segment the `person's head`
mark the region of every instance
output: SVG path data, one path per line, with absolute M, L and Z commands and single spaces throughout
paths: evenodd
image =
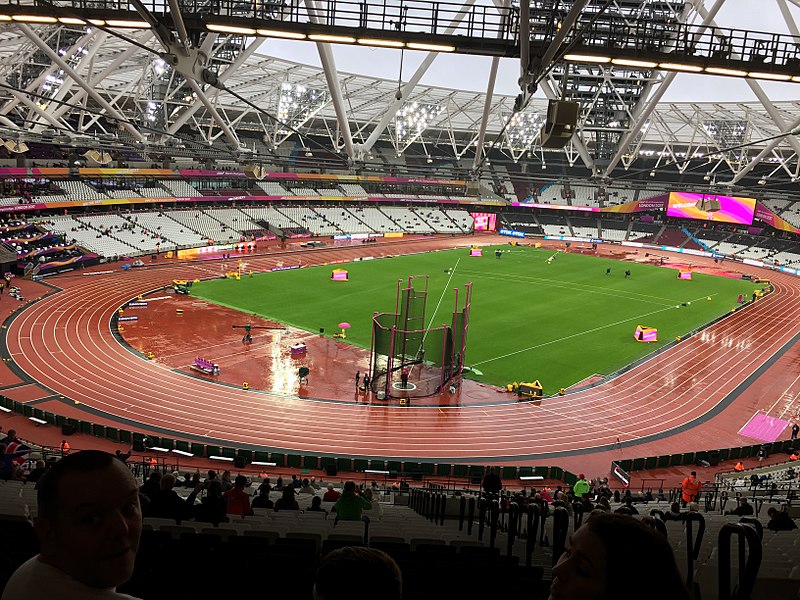
M 621 514 L 599 512 L 592 513 L 584 525 L 571 536 L 567 549 L 553 569 L 553 580 L 549 600 L 570 600 L 574 598 L 585 600 L 605 600 L 618 595 L 619 582 L 623 581 L 632 589 L 650 589 L 648 596 L 657 600 L 689 599 L 689 595 L 683 583 L 675 562 L 673 551 L 664 537 L 633 517 Z
M 311 502 L 311 506 L 315 508 L 319 508 L 321 506 L 322 498 L 318 496 L 314 496 Z
M 234 487 L 242 491 L 248 485 L 248 481 L 245 475 L 236 475 L 234 482 Z
M 355 493 L 356 489 L 356 484 L 354 481 L 350 480 L 346 481 L 344 485 L 343 490 L 345 492 Z
M 285 487 L 282 492 L 282 499 L 289 501 L 295 501 L 295 492 L 293 488 L 291 487 Z
M 137 483 L 129 469 L 111 454 L 95 450 L 83 450 L 67 456 L 55 464 L 40 480 L 38 486 L 38 514 L 35 524 L 42 560 L 89 586 L 99 588 L 115 587 L 127 581 L 132 575 L 136 553 L 138 549 L 142 523 Z
M 309 485 L 309 480 L 308 478 L 304 478 L 302 481 L 302 485 L 305 487 L 308 487 Z
M 38 469 L 44 469 L 46 465 L 45 461 L 40 459 L 35 462 L 35 468 Z
M 742 505 L 747 505 L 748 503 L 748 501 L 746 497 L 742 496 L 741 495 L 738 499 L 739 504 Z
M 332 491 L 334 490 L 334 486 L 333 483 L 328 483 L 327 485 L 327 489 L 330 491 Z
M 771 518 L 773 518 L 778 512 L 776 508 L 772 507 L 770 507 L 767 512 L 767 515 Z
M 164 491 L 168 491 L 173 489 L 176 480 L 174 475 L 170 474 L 166 474 L 161 477 L 160 484 L 160 490 Z
M 215 479 L 205 481 L 205 485 L 207 492 L 206 498 L 211 499 L 218 498 L 222 496 L 222 486 L 219 480 Z
M 674 513 L 679 513 L 680 511 L 680 504 L 677 502 L 673 502 L 670 507 L 670 511 Z
M 320 560 L 315 577 L 314 586 L 314 600 L 339 600 L 352 597 L 355 586 L 370 590 L 379 590 L 381 597 L 387 600 L 402 600 L 402 574 L 397 564 L 388 554 L 374 548 L 349 546 L 331 551 Z
M 9 443 L 16 440 L 17 433 L 15 429 L 9 429 L 5 440 L 7 444 L 8 443 Z
M 693 472 L 690 472 L 690 476 L 695 478 L 697 477 L 697 473 L 695 471 L 691 471 Z

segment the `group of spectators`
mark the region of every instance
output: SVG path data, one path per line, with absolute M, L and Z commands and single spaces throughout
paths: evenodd
M 320 496 L 321 487 L 314 477 L 301 479 L 294 474 L 286 483 L 280 476 L 273 487 L 269 479 L 263 481 L 252 496 L 246 489 L 250 487 L 250 482 L 243 474 L 231 479 L 230 471 L 224 471 L 221 475 L 210 469 L 203 481 L 199 472 L 187 473 L 182 477 L 177 473 L 150 472 L 146 482 L 139 488 L 142 511 L 145 517 L 174 519 L 178 521 L 189 519 L 216 524 L 228 521 L 232 518 L 243 518 L 254 514 L 253 509 L 265 509 L 277 511 L 301 511 L 297 496 L 304 494 L 311 495 L 311 505 L 305 510 L 333 513 L 337 521 L 344 520 L 379 519 L 383 513 L 372 488 L 361 489 L 352 481 L 345 482 L 342 491 L 337 490 L 333 483 L 328 483 L 326 491 Z M 176 485 L 193 489 L 185 499 L 175 491 Z M 280 496 L 274 501 L 270 496 L 272 492 L 280 492 Z

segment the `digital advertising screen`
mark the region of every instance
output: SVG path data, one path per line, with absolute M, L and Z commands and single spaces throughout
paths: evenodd
M 756 203 L 755 198 L 735 197 L 712 194 L 681 192 L 670 192 L 667 208 L 667 216 L 681 218 L 719 222 L 752 225 Z
M 474 227 L 475 231 L 496 231 L 496 214 L 492 213 L 482 213 L 474 212 L 470 214 L 474 220 Z

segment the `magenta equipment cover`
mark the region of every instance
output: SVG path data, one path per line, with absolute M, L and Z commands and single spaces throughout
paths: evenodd
M 667 216 L 672 217 L 710 221 L 751 225 L 753 221 L 756 203 L 755 198 L 735 197 L 709 194 L 682 192 L 670 192 L 667 208 Z

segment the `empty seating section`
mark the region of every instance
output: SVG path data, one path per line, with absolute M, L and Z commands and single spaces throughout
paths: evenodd
M 315 189 L 310 187 L 295 187 L 291 189 L 291 193 L 298 196 L 320 196 L 319 192 Z
M 575 206 L 598 206 L 598 202 L 595 197 L 599 189 L 591 186 L 573 185 L 571 187 L 572 193 L 571 204 Z
M 174 249 L 175 247 L 196 246 L 205 243 L 205 239 L 199 234 L 171 218 L 168 213 L 150 212 L 143 212 L 128 216 L 129 218 L 142 227 L 148 230 L 159 234 L 168 241 L 161 242 L 161 250 L 166 251 Z
M 63 189 L 70 201 L 78 202 L 83 201 L 109 199 L 108 195 L 101 193 L 88 184 L 77 180 L 63 180 L 57 182 L 58 186 Z
M 73 240 L 80 246 L 105 257 L 116 256 L 123 256 L 136 253 L 137 248 L 94 228 L 94 219 L 83 220 L 74 218 L 70 216 L 50 216 L 45 219 L 52 231 L 64 233 L 66 240 L 71 242 Z
M 212 240 L 218 243 L 226 243 L 238 241 L 240 236 L 238 232 L 229 228 L 201 210 L 191 210 L 189 211 L 172 211 L 166 214 L 171 218 L 185 226 L 201 234 L 204 238 Z
M 90 217 L 78 217 L 81 221 L 94 227 L 110 237 L 115 238 L 133 248 L 126 253 L 144 252 L 150 252 L 160 249 L 164 242 L 160 233 L 149 229 L 119 215 L 103 214 Z
M 286 207 L 282 206 L 278 209 L 287 216 L 296 227 L 306 229 L 315 235 L 332 235 L 337 231 L 336 228 L 326 224 L 320 216 L 305 206 L 301 207 Z
M 203 195 L 187 182 L 180 180 L 160 180 L 159 184 L 169 191 L 174 197 L 198 197 Z
M 373 233 L 374 231 L 365 223 L 358 218 L 352 209 L 341 207 L 317 207 L 313 209 L 321 218 L 326 223 L 330 224 L 335 227 L 338 232 L 345 232 L 351 234 Z
M 597 228 L 583 227 L 577 227 L 573 226 L 573 235 L 577 237 L 593 238 L 597 238 L 598 233 Z
M 254 221 L 263 221 L 270 224 L 271 227 L 276 227 L 280 229 L 299 226 L 292 219 L 276 208 L 270 207 L 248 207 L 241 210 Z
M 469 226 L 463 215 L 472 220 L 468 213 L 464 211 L 456 211 L 445 213 L 444 211 L 432 209 L 414 209 L 419 217 L 423 219 L 436 233 L 464 233 L 469 231 Z M 453 218 L 458 213 L 460 217 L 457 223 Z
M 365 223 L 371 230 L 379 233 L 394 232 L 403 232 L 402 228 L 399 226 L 379 208 L 375 209 L 369 208 L 358 207 L 349 209 L 357 218 Z
M 633 222 L 631 225 L 630 232 L 628 236 L 628 240 L 636 240 L 654 235 L 660 230 L 660 226 L 654 224 L 638 222 Z
M 320 196 L 339 197 L 343 197 L 345 194 L 339 188 L 331 187 L 327 187 L 323 188 L 321 187 L 316 189 Z
M 714 252 L 718 252 L 730 256 L 736 254 L 742 250 L 746 249 L 749 246 L 738 244 L 734 244 L 727 242 L 719 242 L 713 249 Z
M 562 197 L 563 186 L 555 184 L 550 184 L 542 187 L 539 191 L 537 202 L 545 204 L 566 204 Z
M 416 212 L 412 209 L 408 208 L 382 207 L 381 210 L 394 221 L 400 225 L 404 230 L 410 233 L 435 233 L 434 228 L 430 225 Z
M 351 197 L 367 197 L 371 195 L 359 184 L 343 183 L 340 186 L 344 192 L 346 196 Z
M 288 196 L 293 194 L 285 188 L 278 182 L 266 181 L 260 181 L 255 184 L 264 191 L 267 195 L 274 196 Z
M 781 213 L 780 216 L 794 226 L 800 228 L 800 202 L 794 202 Z
M 250 230 L 260 229 L 257 223 L 253 222 L 251 218 L 243 212 L 237 208 L 220 208 L 218 209 L 211 209 L 204 211 L 207 215 L 222 223 L 226 227 L 234 232 L 239 233 Z

